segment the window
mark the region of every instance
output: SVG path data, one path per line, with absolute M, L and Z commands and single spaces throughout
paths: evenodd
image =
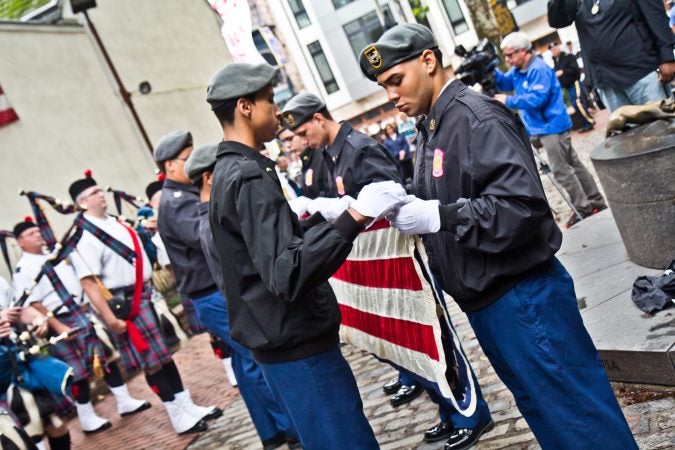
M 460 7 L 458 0 L 443 0 L 443 3 L 452 26 L 454 34 L 457 35 L 469 30 L 468 25 Z
M 339 87 L 335 78 L 332 70 L 329 65 L 319 41 L 316 41 L 309 44 L 308 48 L 327 93 L 330 94 L 339 90 Z
M 355 20 L 346 24 L 343 28 L 355 55 L 358 59 L 360 51 L 367 45 L 376 41 L 383 33 L 383 27 L 375 11 L 373 11 Z M 391 15 L 388 7 L 384 7 L 382 12 Z
M 299 29 L 301 29 L 311 24 L 311 22 L 303 5 L 302 0 L 288 0 L 288 3 L 295 17 Z
M 333 5 L 335 9 L 338 9 L 348 4 L 353 2 L 355 0 L 332 0 Z

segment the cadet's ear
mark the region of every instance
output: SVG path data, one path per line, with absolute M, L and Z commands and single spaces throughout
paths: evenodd
M 239 98 L 236 103 L 236 110 L 246 118 L 250 118 L 252 112 L 251 103 L 248 99 L 244 98 Z
M 313 116 L 313 120 L 315 120 L 316 121 L 318 125 L 323 125 L 325 121 L 325 117 L 321 114 L 317 112 Z
M 433 73 L 437 66 L 438 62 L 436 56 L 432 50 L 427 49 L 420 55 L 420 59 L 422 63 L 425 68 L 425 71 L 429 74 Z

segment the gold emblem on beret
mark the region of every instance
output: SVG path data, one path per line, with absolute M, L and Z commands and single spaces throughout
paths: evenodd
M 368 60 L 370 64 L 374 69 L 378 69 L 382 66 L 383 60 L 381 54 L 375 46 L 372 46 L 364 51 L 364 54 Z
M 283 113 L 282 116 L 284 120 L 288 125 L 292 127 L 295 126 L 296 121 L 294 115 L 290 112 L 285 112 L 287 113 Z

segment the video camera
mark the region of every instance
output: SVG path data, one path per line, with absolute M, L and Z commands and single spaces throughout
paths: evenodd
M 463 62 L 456 70 L 456 77 L 469 86 L 480 85 L 483 93 L 489 96 L 494 96 L 498 91 L 494 77 L 494 69 L 499 65 L 500 61 L 494 45 L 486 39 L 482 39 L 475 47 L 468 51 L 460 44 L 455 49 L 455 54 L 463 58 Z

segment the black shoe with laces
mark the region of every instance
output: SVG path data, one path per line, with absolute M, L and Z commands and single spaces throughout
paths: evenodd
M 484 433 L 488 432 L 494 428 L 494 423 L 491 419 L 489 423 L 482 427 L 474 428 L 460 428 L 453 430 L 450 437 L 443 448 L 446 450 L 466 450 L 473 446 L 480 438 Z

